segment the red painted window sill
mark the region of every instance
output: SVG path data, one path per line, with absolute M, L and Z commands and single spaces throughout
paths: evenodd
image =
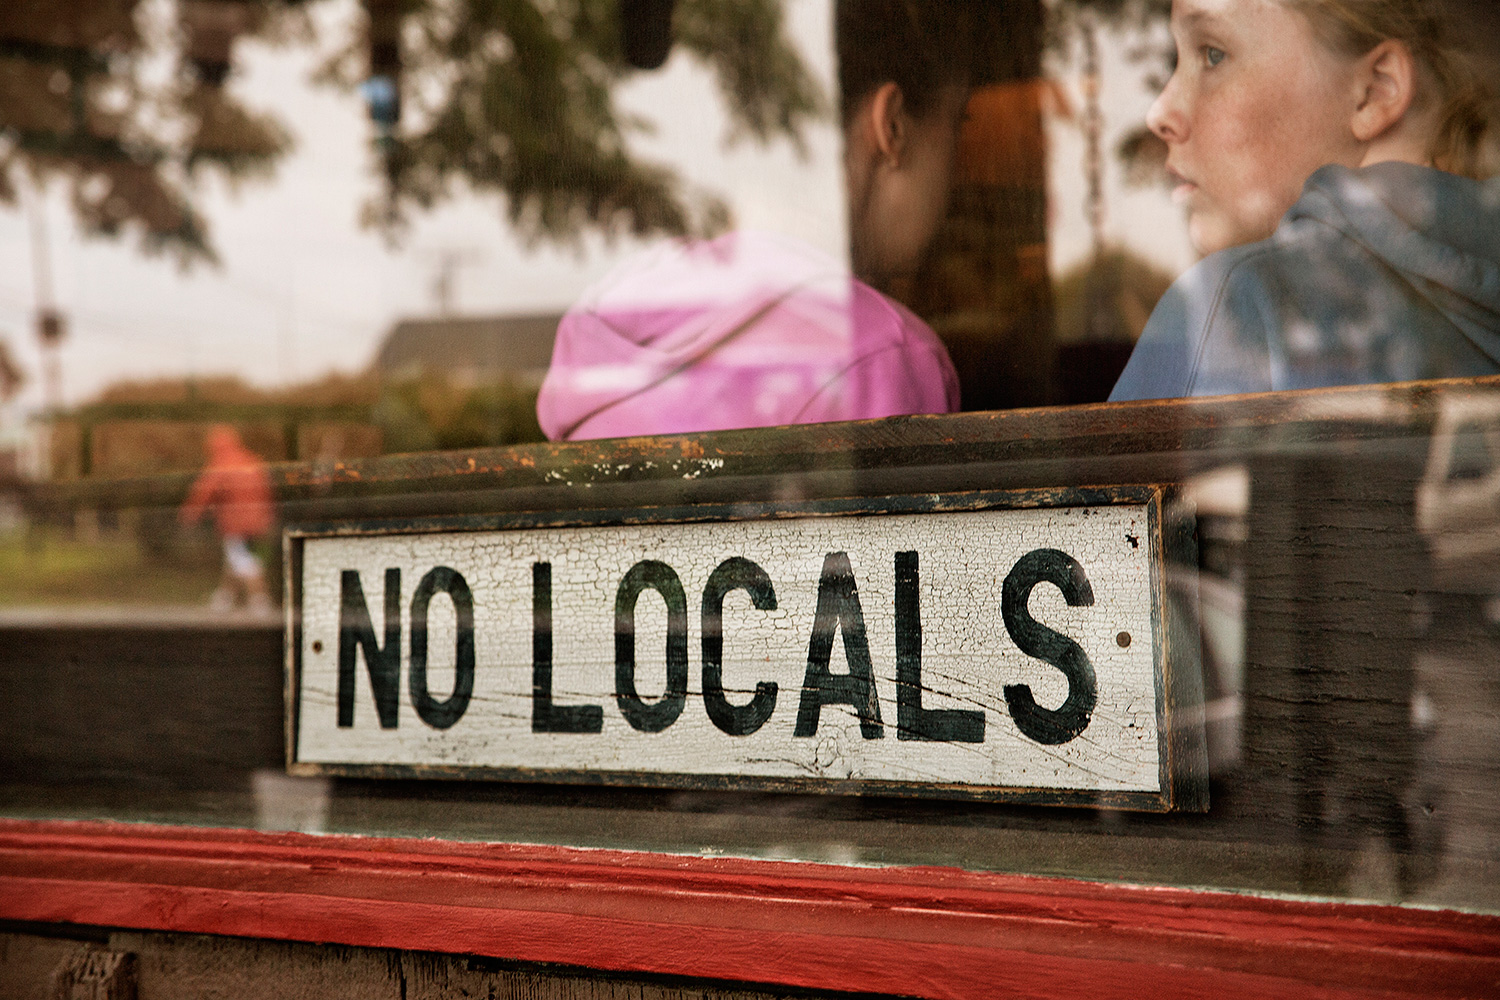
M 828 990 L 882 992 L 934 998 L 1109 995 L 1281 997 L 1500 996 L 1500 917 L 1396 907 L 1322 903 L 925 868 L 871 868 L 544 847 L 91 823 L 0 821 L 0 918 L 436 951 L 627 972 L 681 975 Z

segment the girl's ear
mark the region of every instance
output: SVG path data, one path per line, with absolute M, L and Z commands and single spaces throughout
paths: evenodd
M 888 81 L 878 88 L 871 101 L 869 112 L 876 147 L 884 164 L 891 167 L 900 166 L 907 138 L 904 107 L 904 96 L 899 84 Z
M 1357 80 L 1360 90 L 1358 103 L 1351 121 L 1352 132 L 1358 141 L 1371 142 L 1383 136 L 1403 119 L 1415 101 L 1418 72 L 1416 61 L 1408 45 L 1401 40 L 1389 39 L 1382 42 L 1361 58 Z

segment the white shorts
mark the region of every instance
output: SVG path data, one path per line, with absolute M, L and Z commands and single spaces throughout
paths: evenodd
M 226 566 L 231 574 L 242 579 L 255 579 L 262 576 L 262 566 L 260 560 L 248 549 L 245 538 L 238 536 L 224 536 L 223 545 Z

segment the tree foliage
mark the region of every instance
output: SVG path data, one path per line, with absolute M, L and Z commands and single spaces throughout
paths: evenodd
M 371 37 L 362 12 L 386 13 L 398 45 L 404 122 L 377 139 L 383 175 L 366 217 L 396 236 L 412 216 L 463 190 L 502 196 L 511 225 L 527 240 L 574 241 L 587 231 L 676 234 L 713 231 L 728 222 L 724 204 L 707 192 L 693 192 L 669 166 L 645 161 L 630 149 L 629 136 L 650 126 L 617 108 L 614 89 L 632 74 L 621 52 L 619 0 L 366 0 L 349 48 L 327 65 L 322 77 L 356 88 L 372 75 Z M 14 203 L 25 176 L 66 182 L 76 216 L 87 232 L 110 237 L 132 232 L 145 252 L 164 252 L 184 263 L 214 259 L 208 225 L 194 203 L 207 176 L 239 180 L 270 176 L 292 143 L 274 108 L 249 108 L 229 87 L 236 40 L 253 36 L 307 42 L 311 32 L 295 28 L 304 0 L 6 0 L 0 4 L 0 201 Z M 674 22 L 676 43 L 711 68 L 731 114 L 734 138 L 801 140 L 802 129 L 827 103 L 785 33 L 781 0 L 678 0 Z
M 168 23 L 152 23 L 142 0 L 9 0 L 0 6 L 0 198 L 13 203 L 24 175 L 41 182 L 56 178 L 67 184 L 74 212 L 86 232 L 112 237 L 133 230 L 145 252 L 165 252 L 183 263 L 213 259 L 206 224 L 192 202 L 204 175 L 214 172 L 231 180 L 268 173 L 289 147 L 289 137 L 272 115 L 246 107 L 225 86 L 233 41 L 241 36 L 274 30 L 287 4 L 277 0 L 179 0 Z
M 1170 16 L 1172 0 L 1054 0 L 1051 9 L 1052 34 L 1049 40 L 1053 45 L 1066 44 L 1066 36 L 1075 29 L 1080 18 L 1087 17 L 1098 23 L 1116 28 L 1146 29 L 1157 23 L 1164 23 Z
M 366 219 L 397 236 L 413 211 L 428 209 L 461 189 L 502 196 L 510 224 L 524 239 L 571 242 L 586 231 L 681 234 L 713 232 L 729 221 L 723 203 L 709 193 L 690 191 L 672 167 L 643 160 L 630 150 L 629 135 L 649 129 L 650 123 L 624 115 L 615 103 L 615 88 L 634 73 L 622 54 L 618 0 L 410 0 L 404 4 L 401 92 L 406 122 L 380 141 L 388 189 L 368 206 Z M 781 135 L 800 145 L 803 125 L 823 112 L 827 102 L 785 33 L 781 0 L 679 0 L 673 20 L 674 40 L 712 70 L 734 123 L 731 139 L 746 137 L 765 143 Z M 327 76 L 352 87 L 360 81 L 363 54 L 354 46 L 328 66 Z
M 1170 19 L 1172 0 L 1056 0 L 1049 26 L 1048 47 L 1066 57 L 1072 54 L 1076 37 L 1086 21 L 1116 29 L 1132 29 L 1143 35 L 1155 26 L 1164 24 Z M 1132 186 L 1151 186 L 1165 180 L 1166 145 L 1143 124 L 1128 132 L 1117 144 L 1115 154 L 1125 168 L 1125 181 Z M 1147 41 L 1130 52 L 1132 60 L 1155 67 L 1145 77 L 1147 87 L 1160 91 L 1170 73 L 1175 55 L 1171 45 Z

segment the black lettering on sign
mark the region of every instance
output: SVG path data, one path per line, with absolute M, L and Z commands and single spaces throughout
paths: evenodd
M 448 729 L 461 718 L 470 703 L 475 677 L 474 605 L 471 591 L 463 577 L 451 568 L 439 566 L 429 571 L 420 582 L 413 596 L 411 607 L 411 637 L 409 689 L 415 710 L 424 722 L 437 729 Z M 431 600 L 438 591 L 447 593 L 452 601 L 456 618 L 454 691 L 446 700 L 438 701 L 432 697 L 427 684 L 428 611 Z
M 671 567 L 659 561 L 644 560 L 635 564 L 622 580 L 617 591 L 615 614 L 616 688 L 617 704 L 628 722 L 635 730 L 650 733 L 663 731 L 679 717 L 685 705 L 688 667 L 686 598 L 680 579 Z M 666 642 L 666 692 L 652 704 L 639 697 L 635 682 L 635 609 L 640 594 L 648 589 L 657 591 L 665 601 L 668 614 Z
M 558 706 L 553 703 L 553 656 L 551 564 L 547 562 L 533 563 L 533 664 L 532 731 L 539 733 L 599 733 L 602 729 L 603 708 L 599 705 Z
M 1002 618 L 1012 639 L 1024 653 L 1054 665 L 1067 677 L 1069 688 L 1064 704 L 1054 711 L 1037 705 L 1029 685 L 1005 685 L 1004 694 L 1011 716 L 1025 736 L 1048 746 L 1066 743 L 1077 737 L 1088 725 L 1097 701 L 1096 674 L 1084 650 L 1072 639 L 1036 622 L 1028 610 L 1029 594 L 1042 581 L 1058 586 L 1069 606 L 1090 606 L 1095 602 L 1091 586 L 1081 565 L 1066 553 L 1053 549 L 1036 549 L 1019 559 L 1002 584 Z
M 357 648 L 363 650 L 381 728 L 394 729 L 398 723 L 400 662 L 401 658 L 400 569 L 390 568 L 385 571 L 385 645 L 381 647 L 377 641 L 358 571 L 345 569 L 341 573 L 337 707 L 338 727 L 353 727 L 356 671 L 355 662 Z
M 773 713 L 778 693 L 776 682 L 759 681 L 750 702 L 743 706 L 732 705 L 726 698 L 723 686 L 722 658 L 723 654 L 722 613 L 725 594 L 737 589 L 747 590 L 755 608 L 765 611 L 777 609 L 776 597 L 769 577 L 758 564 L 742 557 L 733 557 L 722 562 L 710 576 L 703 593 L 701 608 L 703 668 L 702 673 L 704 701 L 709 717 L 720 730 L 732 736 L 748 735 L 757 731 Z
M 985 718 L 983 711 L 960 709 L 928 709 L 923 707 L 922 642 L 918 554 L 915 550 L 895 553 L 895 633 L 897 664 L 898 740 L 935 741 L 979 743 L 984 741 Z
M 855 580 L 847 552 L 828 553 L 822 568 L 814 623 L 810 639 L 808 661 L 794 733 L 798 738 L 816 735 L 822 707 L 831 704 L 850 704 L 859 716 L 862 736 L 866 739 L 883 738 L 883 727 L 863 617 Z M 828 672 L 835 629 L 841 632 L 849 673 L 837 675 Z

